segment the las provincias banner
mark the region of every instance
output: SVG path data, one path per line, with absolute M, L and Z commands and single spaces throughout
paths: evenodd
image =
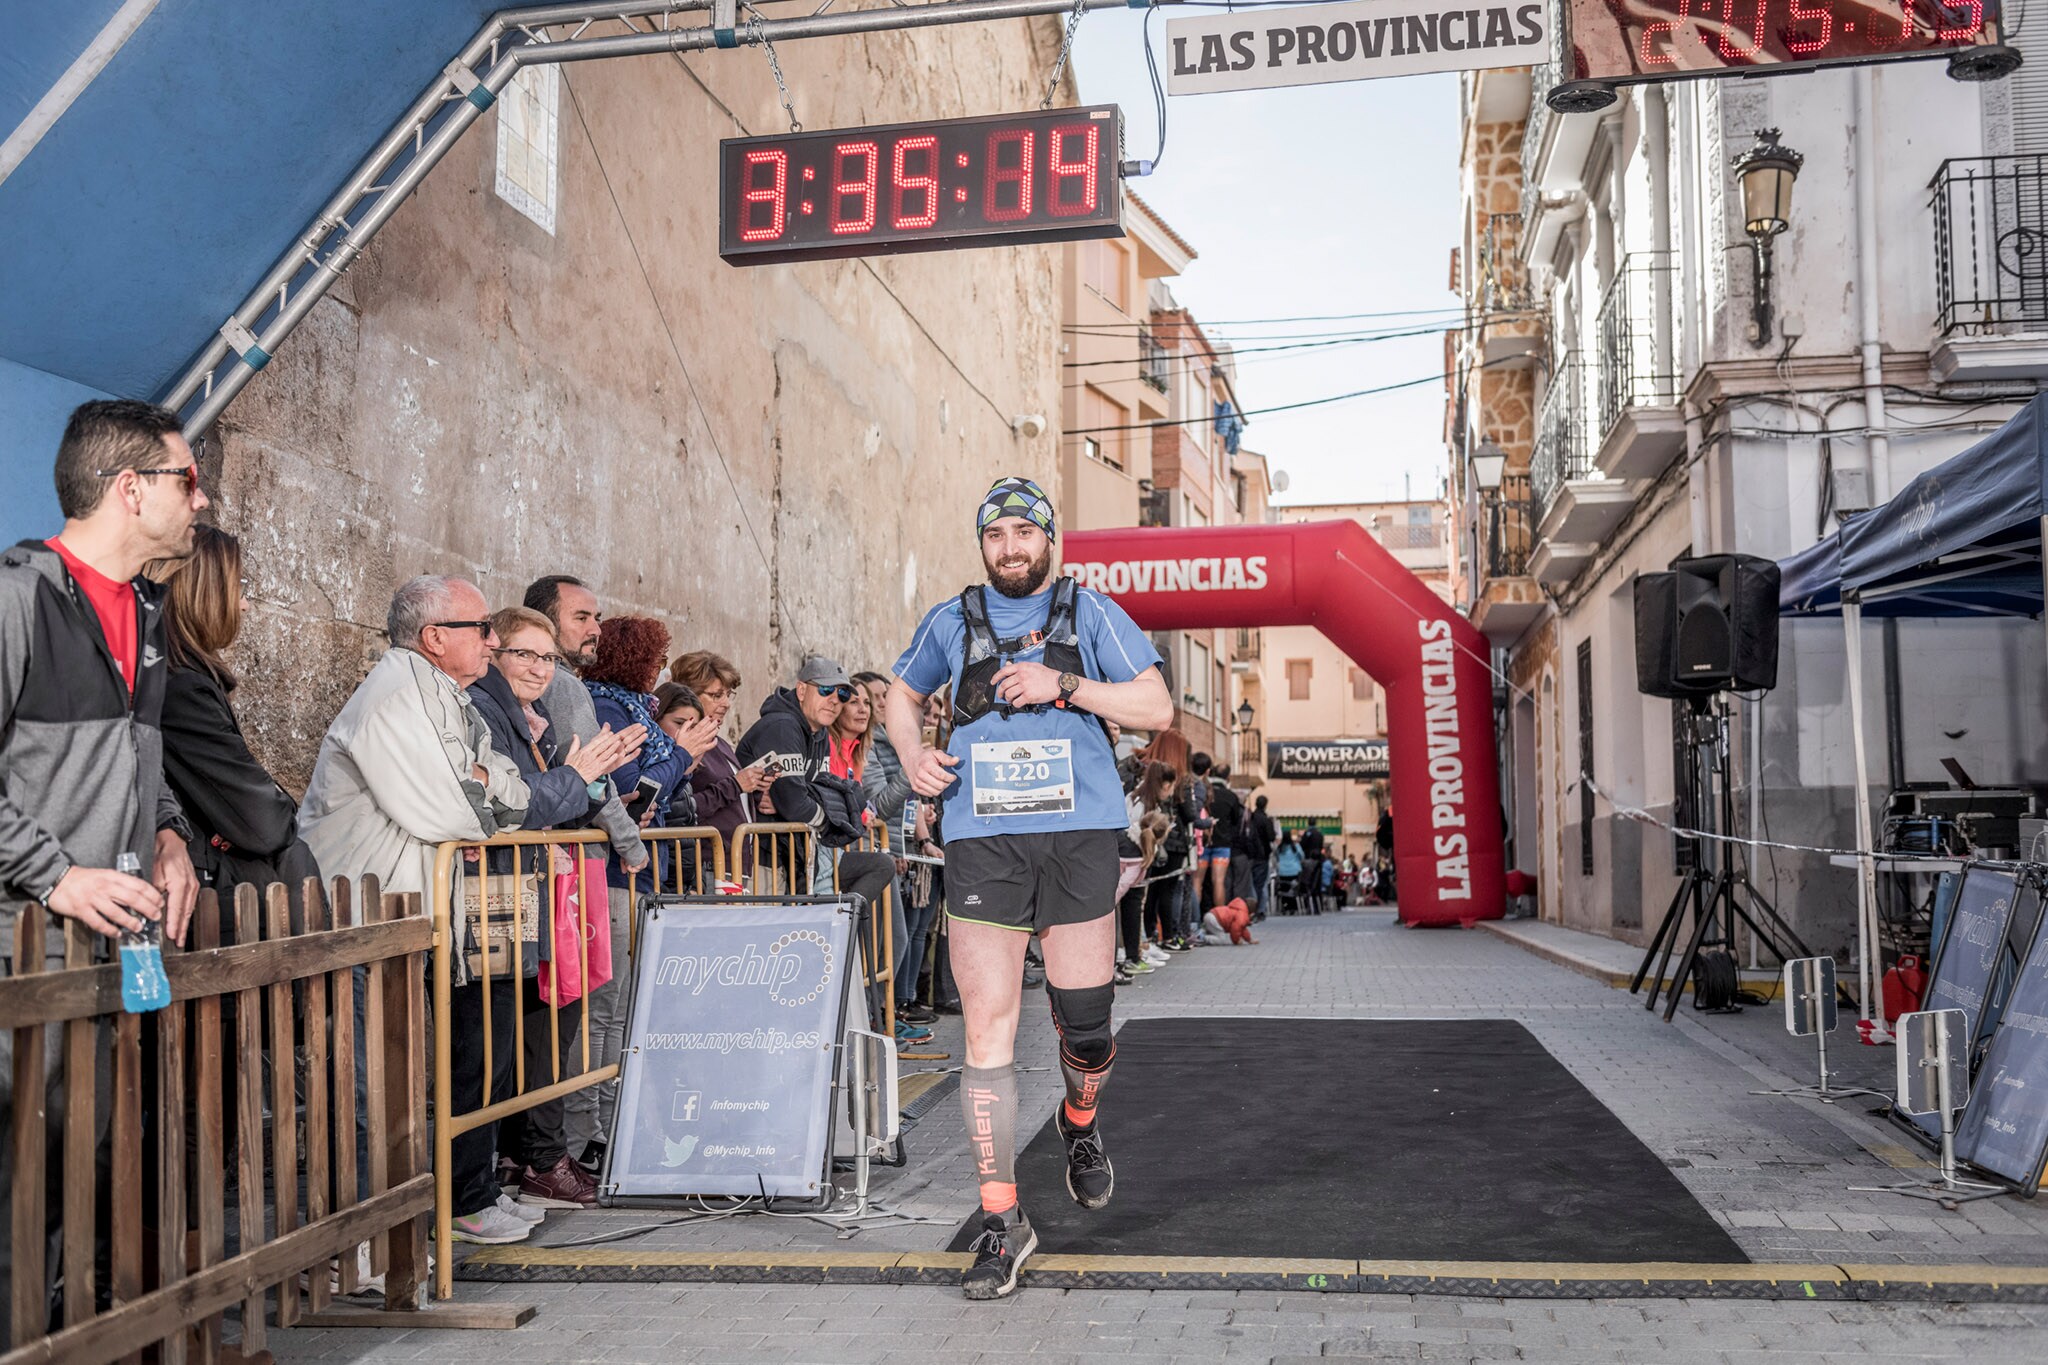
M 1535 64 L 1550 52 L 1549 5 L 1528 0 L 1475 6 L 1452 0 L 1429 4 L 1398 0 L 1357 0 L 1294 8 L 1240 11 L 1167 21 L 1170 94 L 1195 94 Z

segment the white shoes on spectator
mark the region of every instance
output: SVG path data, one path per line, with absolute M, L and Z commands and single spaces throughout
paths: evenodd
M 508 1244 L 526 1240 L 542 1215 L 539 1210 L 525 1210 L 501 1196 L 498 1204 L 483 1209 L 473 1214 L 452 1219 L 453 1240 L 486 1245 Z
M 1165 965 L 1171 960 L 1170 956 L 1153 943 L 1146 943 L 1142 953 L 1144 960 L 1156 967 Z
M 544 1221 L 545 1214 L 542 1208 L 526 1205 L 501 1192 L 497 1202 L 497 1208 L 530 1225 L 537 1225 Z

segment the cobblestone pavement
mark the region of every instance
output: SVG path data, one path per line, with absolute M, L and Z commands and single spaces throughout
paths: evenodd
M 1479 1360 L 1760 1362 L 2048 1359 L 2048 1307 L 1659 1300 L 1507 1300 L 1411 1296 L 1027 1289 L 1001 1305 L 967 1305 L 951 1290 L 906 1287 L 592 1284 L 461 1285 L 459 1297 L 535 1303 L 540 1313 L 518 1332 L 312 1330 L 272 1334 L 280 1359 L 662 1360 L 795 1362 L 1180 1360 Z M 1856 1101 L 1830 1106 L 1748 1092 L 1813 1080 L 1811 1053 L 1783 1035 L 1775 1009 L 1662 1023 L 1631 997 L 1482 932 L 1404 930 L 1382 911 L 1266 922 L 1258 946 L 1193 951 L 1119 993 L 1118 1016 L 1503 1017 L 1519 1020 L 1662 1159 L 1755 1261 L 2048 1264 L 2048 1204 L 1999 1198 L 1948 1212 L 1928 1203 L 1848 1190 L 1927 1174 L 1920 1149 Z M 619 1244 L 665 1250 L 938 1250 L 971 1200 L 970 1174 L 950 1101 L 910 1134 L 907 1167 L 877 1174 L 875 1196 L 905 1220 L 844 1237 L 812 1220 L 744 1218 L 666 1226 Z M 1051 1025 L 1033 994 L 1019 1047 L 1022 1142 L 1052 1110 L 1059 1092 Z M 537 1240 L 556 1243 L 649 1226 L 661 1214 L 607 1210 L 550 1217 Z M 1889 1072 L 1889 1054 L 1858 1048 L 1846 1030 L 1833 1040 L 1849 1075 L 1876 1080 Z M 958 1020 L 943 1020 L 933 1049 L 951 1053 L 960 1060 Z

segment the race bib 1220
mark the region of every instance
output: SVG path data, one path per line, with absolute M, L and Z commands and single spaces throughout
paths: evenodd
M 1048 739 L 976 743 L 970 748 L 972 808 L 976 818 L 1072 813 L 1075 808 L 1075 786 L 1071 740 Z

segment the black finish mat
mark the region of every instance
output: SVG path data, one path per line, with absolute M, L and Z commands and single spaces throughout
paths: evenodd
M 1190 1018 L 1132 1020 L 1117 1032 L 1117 1060 L 1100 1119 L 1117 1178 L 1113 1204 L 1093 1213 L 1075 1206 L 1065 1190 L 1063 1146 L 1050 1119 L 1020 1155 L 1017 1182 L 1046 1254 L 1583 1262 L 1745 1262 L 1749 1260 L 1666 1166 L 1520 1025 L 1511 1021 L 1342 1020 Z M 949 1248 L 964 1251 L 972 1235 L 970 1219 Z

